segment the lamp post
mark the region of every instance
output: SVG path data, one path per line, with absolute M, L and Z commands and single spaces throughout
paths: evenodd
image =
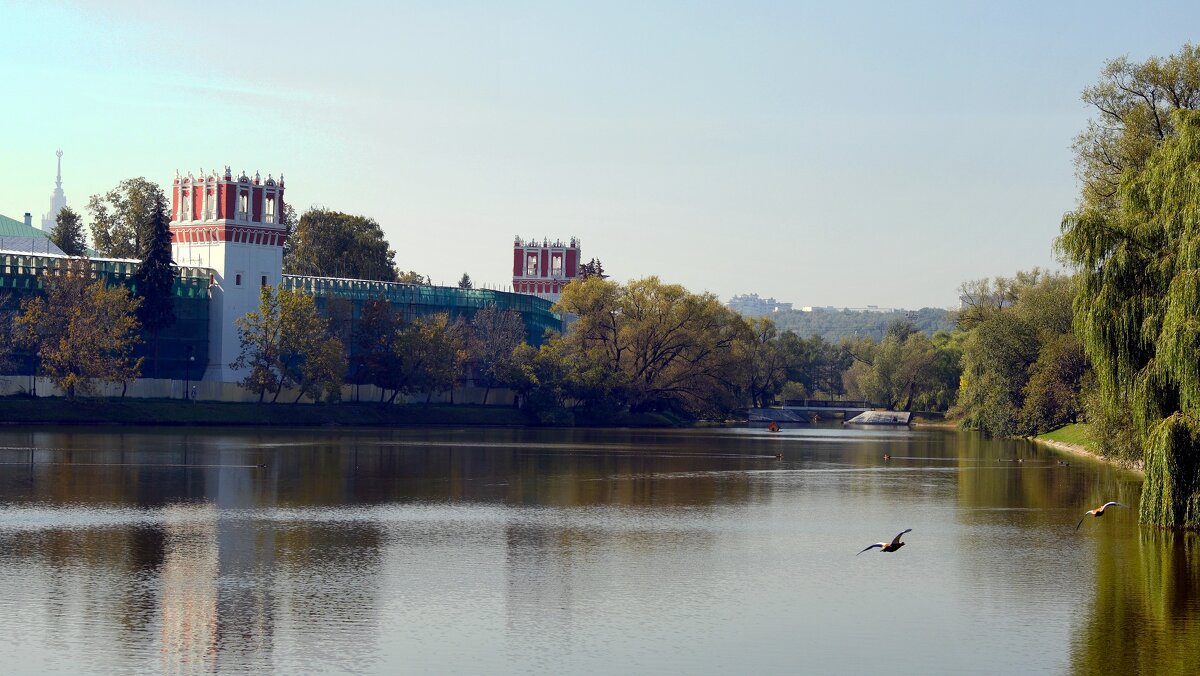
M 189 345 L 186 347 L 187 357 L 185 364 L 185 386 L 183 396 L 186 400 L 190 400 L 189 392 L 190 386 L 190 370 L 192 362 L 194 362 L 193 347 Z

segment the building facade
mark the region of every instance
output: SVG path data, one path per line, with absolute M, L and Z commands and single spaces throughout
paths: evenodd
M 557 301 L 563 288 L 571 281 L 579 276 L 580 258 L 581 253 L 579 242 L 576 238 L 571 238 L 566 242 L 559 240 L 525 240 L 517 236 L 514 240 L 513 255 L 513 290 L 518 293 L 530 294 L 548 300 L 552 303 Z
M 265 180 L 257 173 L 251 178 L 242 172 L 236 178 L 227 166 L 223 172 L 177 175 L 172 184 L 170 225 L 173 261 L 180 266 L 208 268 L 212 271 L 210 282 L 211 304 L 205 379 L 234 382 L 240 378 L 230 366 L 240 353 L 240 342 L 234 320 L 258 309 L 261 287 L 278 286 L 282 281 L 282 258 L 287 229 L 278 221 L 283 207 L 284 183 L 282 175 L 277 182 L 270 174 Z
M 744 316 L 760 316 L 782 311 L 788 311 L 793 309 L 793 304 L 789 302 L 781 302 L 773 298 L 761 298 L 754 293 L 733 296 L 726 305 L 732 310 Z

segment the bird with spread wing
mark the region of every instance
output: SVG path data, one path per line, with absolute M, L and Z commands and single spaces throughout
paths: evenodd
M 894 536 L 896 537 L 889 543 L 887 542 L 874 543 L 858 553 L 860 554 L 874 548 L 880 548 L 882 552 L 894 552 L 906 544 L 901 541 L 901 537 L 913 529 L 909 528 Z
M 1087 511 L 1083 516 L 1077 525 L 1077 531 L 1081 525 L 1086 518 L 1086 517 L 1090 515 L 1098 518 L 1103 516 L 1106 509 L 1111 506 L 1123 507 L 1123 508 L 1128 506 L 1115 501 L 1110 501 L 1097 508 Z

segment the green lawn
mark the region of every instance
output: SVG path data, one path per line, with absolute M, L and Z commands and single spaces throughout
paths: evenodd
M 1038 436 L 1037 438 L 1047 440 L 1073 444 L 1084 447 L 1094 452 L 1098 450 L 1090 435 L 1088 425 L 1081 423 L 1077 423 L 1067 425 L 1058 429 Z

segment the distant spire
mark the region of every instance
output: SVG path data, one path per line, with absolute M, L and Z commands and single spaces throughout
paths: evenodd
M 66 206 L 66 200 L 62 185 L 61 161 L 64 152 L 60 149 L 56 151 L 57 161 L 56 186 L 52 194 L 51 201 L 50 210 L 43 215 L 41 222 L 42 231 L 50 232 L 56 224 L 57 217 L 62 208 Z

